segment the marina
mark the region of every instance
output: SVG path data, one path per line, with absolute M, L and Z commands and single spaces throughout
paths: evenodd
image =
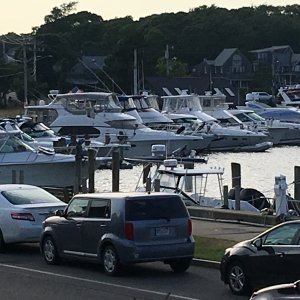
M 274 191 L 275 177 L 281 175 L 285 175 L 288 186 L 288 190 L 293 196 L 294 190 L 294 166 L 300 166 L 299 147 L 295 146 L 283 146 L 281 147 L 275 147 L 264 152 L 217 152 L 209 154 L 207 165 L 212 166 L 224 167 L 223 184 L 231 187 L 231 163 L 233 162 L 241 164 L 241 186 L 245 188 L 254 188 L 261 192 L 267 197 L 274 197 Z M 141 164 L 135 166 L 130 170 L 120 170 L 120 191 L 131 191 L 135 189 L 143 167 Z M 97 170 L 95 174 L 95 189 L 100 192 L 105 191 L 111 191 L 112 187 L 112 174 L 111 170 Z M 217 196 L 218 192 L 217 185 L 219 183 L 211 181 L 207 187 L 207 194 L 213 196 Z

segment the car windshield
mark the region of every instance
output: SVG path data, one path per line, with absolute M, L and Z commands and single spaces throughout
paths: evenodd
M 37 187 L 35 188 L 22 188 L 4 191 L 2 191 L 2 194 L 11 204 L 16 205 L 30 204 L 45 203 L 60 203 L 61 201 L 57 198 L 43 189 Z
M 188 213 L 184 204 L 180 197 L 175 196 L 170 196 L 156 198 L 144 197 L 135 198 L 135 199 L 126 200 L 125 207 L 126 212 L 125 217 L 127 221 L 151 220 L 158 219 L 165 219 L 184 218 L 188 217 Z

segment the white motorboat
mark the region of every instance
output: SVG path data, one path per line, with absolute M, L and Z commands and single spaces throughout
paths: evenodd
M 197 133 L 200 129 L 205 132 L 214 134 L 216 138 L 209 144 L 209 150 L 214 151 L 264 151 L 272 147 L 273 145 L 268 136 L 261 132 L 257 132 L 243 128 L 236 127 L 222 126 L 220 125 L 218 120 L 202 111 L 202 109 L 199 98 L 199 95 L 193 94 L 188 94 L 184 91 L 179 95 L 163 96 L 162 110 L 170 117 L 174 114 L 184 114 L 185 116 L 190 115 L 200 120 L 200 124 L 194 123 L 194 126 Z M 192 125 L 185 122 L 183 126 Z
M 149 163 L 152 167 L 148 169 L 143 160 L 139 161 L 144 163 L 144 170 L 148 170 L 147 176 L 143 175 L 143 184 L 139 181 L 136 187 L 138 191 L 150 189 L 155 190 L 159 189 L 161 191 L 180 194 L 187 206 L 195 206 L 217 208 L 224 208 L 223 185 L 223 180 L 224 168 L 202 164 L 194 168 L 185 168 L 182 166 L 178 166 L 178 162 L 176 159 L 158 160 L 150 160 Z M 240 210 L 259 213 L 265 208 L 269 208 L 270 204 L 266 198 L 260 196 L 254 199 L 253 194 L 247 199 L 240 199 Z M 228 209 L 235 209 L 236 205 L 235 200 L 228 198 Z M 209 193 L 208 186 L 213 187 L 213 192 Z M 259 191 L 255 195 L 260 195 Z
M 295 107 L 300 107 L 300 84 L 297 84 L 293 85 L 289 85 L 284 87 L 280 87 L 278 90 L 277 101 L 277 103 L 278 101 L 280 106 Z
M 80 177 L 82 180 L 88 179 L 88 163 L 87 159 L 83 159 L 78 163 L 76 162 L 75 155 L 68 155 L 47 151 L 42 152 L 38 151 L 22 141 L 18 137 L 1 130 L 0 133 L 0 183 L 22 183 L 35 185 L 45 187 L 73 187 L 77 185 Z M 100 164 L 101 163 L 96 161 L 94 168 L 97 169 Z M 77 170 L 80 170 L 80 176 L 78 174 Z
M 172 132 L 177 134 L 191 136 L 195 136 L 192 131 L 187 129 L 183 131 L 182 125 L 176 123 L 166 115 L 157 110 L 158 107 L 157 102 L 157 95 L 141 94 L 143 95 L 138 95 L 118 96 L 120 103 L 122 107 L 122 111 L 138 119 L 142 123 L 148 127 L 154 130 L 165 132 Z M 201 143 L 198 143 L 195 149 L 197 153 L 207 150 L 211 142 L 214 138 L 214 135 L 210 134 L 207 134 L 203 132 L 199 132 L 198 137 L 202 138 Z M 150 105 L 154 105 L 155 109 Z
M 154 144 L 165 144 L 168 153 L 170 153 L 179 147 L 187 146 L 194 150 L 202 141 L 202 137 L 180 135 L 172 132 L 164 132 L 151 129 L 142 124 L 135 118 L 129 115 L 123 113 L 117 97 L 114 93 L 91 92 L 85 93 L 55 94 L 48 95 L 52 100 L 49 104 L 45 105 L 29 106 L 25 107 L 25 115 L 31 117 L 34 122 L 42 122 L 61 135 L 70 135 L 83 136 L 87 134 L 91 137 L 107 144 L 107 141 L 115 143 L 130 143 L 131 147 L 123 149 L 123 157 L 131 157 L 143 155 L 151 155 L 151 146 Z
M 246 118 L 248 115 L 251 119 L 254 114 L 259 116 L 264 120 L 264 124 L 267 128 L 270 134 L 274 139 L 273 141 L 274 145 L 300 145 L 300 112 L 294 108 L 290 107 L 271 107 L 268 105 L 255 100 L 253 101 L 247 101 L 245 107 L 239 106 L 237 110 L 232 110 L 232 113 L 239 117 Z

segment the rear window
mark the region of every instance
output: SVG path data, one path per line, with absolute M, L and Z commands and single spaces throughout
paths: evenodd
M 171 196 L 161 197 L 154 198 L 156 197 L 143 197 L 131 199 L 127 199 L 125 203 L 125 217 L 127 221 L 150 220 L 161 219 L 165 219 L 184 218 L 188 217 L 188 213 L 184 203 L 179 197 L 175 196 Z
M 61 201 L 57 198 L 51 194 L 44 190 L 40 188 L 31 188 L 29 189 L 23 188 L 20 189 L 3 191 L 2 194 L 11 204 L 16 205 L 30 204 L 45 203 L 61 203 Z

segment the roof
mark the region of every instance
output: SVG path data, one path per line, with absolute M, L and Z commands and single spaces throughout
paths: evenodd
M 300 54 L 293 54 L 292 57 L 292 63 L 295 64 L 299 64 L 300 62 Z
M 140 191 L 142 192 L 110 192 L 96 193 L 82 194 L 78 194 L 73 197 L 80 197 L 101 198 L 113 198 L 138 197 L 145 196 L 143 197 L 148 197 L 155 196 L 153 197 L 162 196 L 177 196 L 176 194 L 165 192 L 154 192 L 148 193 L 150 192 L 146 192 Z
M 201 94 L 205 92 L 205 91 L 209 89 L 210 85 L 209 75 L 205 76 L 198 77 L 182 77 L 178 78 L 156 77 L 147 77 L 146 80 L 147 84 L 147 88 L 151 90 L 156 94 L 160 96 L 166 95 L 162 88 L 167 87 L 170 92 L 175 95 L 178 94 L 174 88 L 178 88 L 182 90 L 187 89 L 191 92 Z
M 226 61 L 239 49 L 236 48 L 225 48 L 217 57 L 214 62 L 215 62 L 215 66 L 223 66 Z
M 224 168 L 218 167 L 214 167 L 204 166 L 200 168 L 190 169 L 177 168 L 169 169 L 159 169 L 159 172 L 165 174 L 171 174 L 175 176 L 201 176 L 207 174 L 217 174 L 222 175 L 224 172 Z
M 290 47 L 289 45 L 284 45 L 282 46 L 274 46 L 266 48 L 260 49 L 249 51 L 251 53 L 268 52 L 270 52 L 278 50 L 282 50 L 287 48 L 291 48 Z

